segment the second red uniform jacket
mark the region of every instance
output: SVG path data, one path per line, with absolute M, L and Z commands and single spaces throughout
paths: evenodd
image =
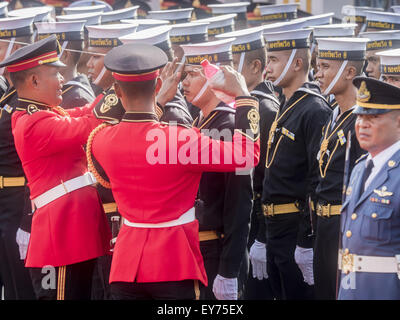
M 126 220 L 136 223 L 160 223 L 177 219 L 184 213 L 193 208 L 202 172 L 207 171 L 232 171 L 242 166 L 234 156 L 232 163 L 224 163 L 224 154 L 244 155 L 253 166 L 257 164 L 259 154 L 258 131 L 258 112 L 253 108 L 242 106 L 237 109 L 236 128 L 243 131 L 249 128 L 251 118 L 256 143 L 246 135 L 236 132 L 233 140 L 244 142 L 234 145 L 230 142 L 215 141 L 201 134 L 199 130 L 180 126 L 171 126 L 158 122 L 155 113 L 126 113 L 119 124 L 102 130 L 94 137 L 92 147 L 93 155 L 103 168 L 110 180 L 115 200 L 121 214 Z M 162 228 L 140 228 L 123 225 L 119 233 L 114 252 L 109 282 L 149 282 L 178 281 L 188 279 L 198 279 L 207 286 L 207 279 L 199 247 L 198 222 L 196 220 L 182 225 Z M 211 159 L 211 154 L 217 150 L 220 152 L 219 164 Z M 182 154 L 188 155 L 191 150 L 192 161 L 182 161 Z M 210 163 L 205 163 L 203 156 L 208 158 Z M 245 151 L 246 143 L 252 146 Z M 163 147 L 167 157 L 163 159 Z M 190 137 L 183 140 L 176 137 Z M 158 156 L 158 161 L 154 159 L 154 154 Z M 253 98 L 247 97 L 247 101 Z

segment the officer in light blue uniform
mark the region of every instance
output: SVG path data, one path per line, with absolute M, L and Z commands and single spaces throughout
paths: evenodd
M 357 77 L 352 81 L 358 89 L 357 106 L 354 111 L 357 115 L 355 127 L 357 138 L 362 148 L 369 153 L 360 158 L 351 175 L 349 184 L 346 190 L 346 198 L 342 206 L 341 221 L 342 242 L 339 254 L 339 268 L 341 272 L 338 300 L 352 300 L 356 299 L 369 300 L 381 299 L 388 300 L 400 300 L 400 157 L 400 89 L 389 84 L 371 78 Z

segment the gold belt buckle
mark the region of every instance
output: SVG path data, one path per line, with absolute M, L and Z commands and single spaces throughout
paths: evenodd
M 3 189 L 4 187 L 4 177 L 2 176 L 0 176 L 0 189 Z
M 323 216 L 323 209 L 322 205 L 318 203 L 317 206 L 317 210 L 316 210 L 318 215 Z
M 274 216 L 274 204 L 266 204 L 268 205 L 264 205 L 264 212 L 266 216 Z
M 273 216 L 275 215 L 274 210 L 274 204 L 268 204 L 267 207 L 267 215 L 269 216 Z
M 342 270 L 345 274 L 349 274 L 349 273 L 354 271 L 354 254 L 347 253 L 343 253 L 342 251 Z

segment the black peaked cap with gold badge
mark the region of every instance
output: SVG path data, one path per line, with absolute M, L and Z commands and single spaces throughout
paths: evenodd
M 358 88 L 357 99 L 357 106 L 352 113 L 359 114 L 383 114 L 395 110 L 400 110 L 400 88 L 394 86 L 379 80 L 373 78 L 363 77 L 357 77 L 353 79 L 353 84 Z
M 159 74 L 160 68 L 164 67 L 168 62 L 168 58 L 164 51 L 155 46 L 146 44 L 126 44 L 114 48 L 108 52 L 104 59 L 104 64 L 106 68 L 112 72 L 113 76 L 116 80 L 130 82 L 146 81 L 155 79 Z
M 42 65 L 52 66 L 57 67 L 65 67 L 65 64 L 60 61 L 58 56 L 60 52 L 60 47 L 55 35 L 49 37 L 34 43 L 21 48 L 17 50 L 7 58 L 0 63 L 0 67 L 7 67 L 8 72 L 16 72 L 25 70 L 36 67 Z

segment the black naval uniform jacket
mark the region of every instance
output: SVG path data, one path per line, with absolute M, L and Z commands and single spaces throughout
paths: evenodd
M 306 82 L 286 101 L 282 102 L 277 116 L 279 120 L 275 132 L 273 141 L 266 160 L 268 167 L 265 172 L 262 200 L 262 204 L 279 204 L 298 203 L 302 215 L 299 234 L 298 245 L 306 248 L 312 246 L 311 238 L 306 236 L 311 230 L 308 212 L 304 212 L 305 205 L 308 195 L 313 196 L 318 180 L 318 164 L 316 160 L 318 151 L 322 128 L 330 115 L 331 109 L 328 103 L 320 94 L 320 89 L 316 84 Z M 288 111 L 281 117 L 286 110 Z
M 175 96 L 172 101 L 167 102 L 165 106 L 162 109 L 163 112 L 160 118 L 160 122 L 172 122 L 176 121 L 177 123 L 185 125 L 190 126 L 192 125 L 193 119 L 189 111 L 187 103 L 184 97 L 178 89 Z
M 67 109 L 84 106 L 88 103 L 92 102 L 95 98 L 95 94 L 89 81 L 86 75 L 80 73 L 78 76 L 69 81 L 63 86 L 62 93 L 63 100 L 60 106 Z
M 249 237 L 249 245 L 253 242 L 257 235 L 257 240 L 264 243 L 266 242 L 265 235 L 265 222 L 262 208 L 261 199 L 263 187 L 267 146 L 269 131 L 276 114 L 279 108 L 279 100 L 275 97 L 272 83 L 266 80 L 257 85 L 251 92 L 251 95 L 259 99 L 260 128 L 260 160 L 254 171 L 253 186 L 254 193 L 253 197 L 254 201 L 251 219 L 251 227 Z
M 16 91 L 13 87 L 9 87 L 3 95 L 0 104 L 0 176 L 7 177 L 25 177 L 20 159 L 15 148 L 14 139 L 11 126 L 11 118 L 14 111 L 17 99 Z M 24 210 L 25 186 L 18 187 L 8 187 L 0 188 L 0 230 L 9 231 L 2 228 L 10 229 L 10 223 L 15 229 L 19 226 Z
M 2 97 L 6 91 L 7 91 L 9 86 L 8 82 L 4 76 L 0 76 L 0 97 Z
M 319 166 L 318 175 L 318 184 L 316 190 L 316 203 L 323 205 L 341 205 L 342 201 L 343 180 L 344 174 L 346 146 L 349 131 L 351 131 L 351 143 L 349 165 L 349 176 L 355 164 L 356 160 L 365 152 L 360 147 L 356 137 L 354 124 L 357 116 L 352 113 L 352 109 L 345 112 L 336 118 L 340 111 L 339 107 L 336 107 L 322 130 L 321 146 L 325 138 L 329 140 L 325 153 L 321 147 L 316 160 Z M 314 246 L 314 263 L 315 299 L 333 300 L 336 299 L 337 266 L 340 234 L 340 215 L 332 215 L 328 217 L 322 217 L 315 214 L 316 228 L 316 236 Z
M 357 159 L 366 152 L 360 146 L 356 137 L 355 128 L 356 115 L 352 113 L 353 109 L 346 111 L 337 119 L 336 118 L 341 109 L 337 106 L 329 118 L 322 131 L 322 137 L 319 146 L 323 142 L 325 135 L 327 139 L 330 137 L 327 149 L 322 158 L 323 162 L 320 164 L 320 150 L 316 160 L 319 166 L 318 175 L 318 184 L 316 188 L 315 200 L 323 205 L 329 204 L 334 205 L 340 205 L 342 201 L 343 177 L 345 162 L 346 145 L 348 132 L 351 131 L 350 165 L 349 170 L 349 175 L 353 168 Z
M 216 172 L 207 172 L 202 174 L 199 186 L 198 197 L 195 208 L 196 216 L 199 222 L 199 231 L 215 230 L 219 234 L 223 234 L 221 241 L 222 247 L 219 259 L 218 274 L 226 278 L 241 278 L 242 273 L 239 274 L 243 267 L 247 244 L 249 231 L 250 216 L 252 208 L 252 179 L 250 175 L 238 175 L 233 172 L 228 173 Z M 205 134 L 219 140 L 225 139 L 212 134 L 212 129 L 223 130 L 231 133 L 230 140 L 233 135 L 235 110 L 222 102 L 206 117 L 199 122 L 199 118 L 196 118 L 193 125 L 201 130 Z M 212 289 L 212 283 L 214 279 L 209 279 L 209 285 Z

